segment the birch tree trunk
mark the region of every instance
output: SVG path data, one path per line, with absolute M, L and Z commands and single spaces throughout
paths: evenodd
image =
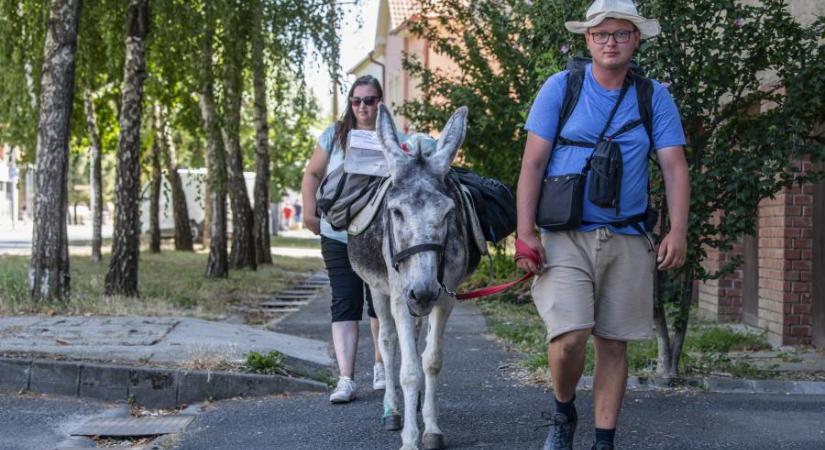
M 173 209 L 175 249 L 181 251 L 193 251 L 193 236 L 189 218 L 187 202 L 181 179 L 178 170 L 175 147 L 168 124 L 168 119 L 163 110 L 158 111 L 159 136 L 167 174 L 167 179 L 170 185 Z
M 149 215 L 150 253 L 161 253 L 160 207 L 160 193 L 162 181 L 162 177 L 160 159 L 161 159 L 160 132 L 157 126 L 156 118 L 153 122 L 154 139 L 152 145 L 151 163 L 152 169 L 152 177 L 150 185 L 150 208 Z
M 140 219 L 140 158 L 141 144 L 140 135 L 142 108 L 143 84 L 146 74 L 146 52 L 149 23 L 149 0 L 130 0 L 126 17 L 126 52 L 122 90 L 122 103 L 120 115 L 120 132 L 118 142 L 118 161 L 115 194 L 115 225 L 113 239 L 112 255 L 105 280 L 105 295 L 138 296 L 138 278 Z
M 261 27 L 261 11 L 258 11 L 257 18 L 252 26 L 252 66 L 255 128 L 256 132 L 256 175 L 254 189 L 254 235 L 256 264 L 272 264 L 272 259 L 270 245 L 270 231 L 269 227 L 270 203 L 269 187 L 270 171 L 270 163 L 267 114 L 266 69 L 263 48 L 264 44 Z
M 254 225 L 254 218 L 243 173 L 243 161 L 240 137 L 241 106 L 243 87 L 243 67 L 245 43 L 242 38 L 243 31 L 237 12 L 233 10 L 225 20 L 224 31 L 224 54 L 223 58 L 224 72 L 223 94 L 224 100 L 224 133 L 225 145 L 228 157 L 229 191 L 231 200 L 233 233 L 230 259 L 233 268 L 245 268 L 256 269 L 255 250 L 253 233 Z
M 55 0 L 51 3 L 44 47 L 44 59 L 41 80 L 41 93 L 36 146 L 36 189 L 32 251 L 28 275 L 30 294 L 33 301 L 69 300 L 70 282 L 67 230 L 67 189 L 68 147 L 73 99 L 78 18 L 80 10 L 80 0 Z
M 204 183 L 204 190 L 202 199 L 203 203 L 204 217 L 201 232 L 201 242 L 204 247 L 205 248 L 210 246 L 212 234 L 212 218 L 211 185 L 207 177 L 206 183 Z M 206 153 L 205 158 L 206 168 L 210 167 L 210 158 L 208 153 Z
M 215 112 L 214 86 L 213 73 L 212 69 L 214 28 L 212 5 L 208 1 L 205 5 L 206 21 L 204 33 L 203 66 L 204 82 L 200 105 L 206 138 L 206 152 L 208 164 L 209 201 L 211 205 L 211 216 L 209 252 L 205 274 L 206 278 L 224 278 L 228 276 L 229 269 L 227 251 L 226 196 L 226 164 L 222 136 Z
M 87 89 L 84 96 L 84 108 L 87 128 L 87 132 L 90 142 L 89 155 L 90 167 L 91 205 L 93 224 L 91 247 L 91 258 L 93 262 L 100 262 L 101 258 L 102 236 L 102 190 L 101 157 L 102 148 L 99 130 L 96 120 L 96 116 L 91 94 Z

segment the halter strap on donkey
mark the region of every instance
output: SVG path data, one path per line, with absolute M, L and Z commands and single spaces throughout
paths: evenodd
M 418 244 L 409 247 L 400 251 L 396 252 L 393 236 L 392 220 L 387 221 L 389 244 L 389 250 L 392 266 L 398 273 L 400 263 L 406 259 L 416 254 L 429 251 L 435 251 L 438 259 L 437 280 L 442 290 L 455 297 L 455 292 L 448 289 L 444 284 L 443 280 L 445 261 L 444 254 L 447 242 L 445 234 L 445 239 L 442 243 L 430 242 Z

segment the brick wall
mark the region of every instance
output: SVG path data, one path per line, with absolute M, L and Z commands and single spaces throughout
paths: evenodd
M 813 234 L 813 185 L 808 184 L 787 189 L 772 199 L 766 199 L 760 204 L 759 237 L 759 326 L 767 330 L 769 341 L 775 345 L 793 345 L 810 344 L 812 335 L 811 296 L 812 289 L 811 276 Z M 804 162 L 803 170 L 807 169 L 808 162 Z
M 699 284 L 698 300 L 700 317 L 720 322 L 737 322 L 742 320 L 742 291 L 743 275 L 741 268 L 717 280 L 712 280 Z M 707 257 L 704 262 L 704 267 L 711 272 L 717 270 L 733 258 L 742 255 L 742 245 L 739 241 L 730 252 L 720 252 L 715 249 L 707 249 Z

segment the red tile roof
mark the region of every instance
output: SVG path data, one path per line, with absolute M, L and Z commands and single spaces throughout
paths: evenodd
M 390 27 L 394 30 L 413 15 L 420 11 L 421 5 L 417 0 L 388 0 L 391 22 Z

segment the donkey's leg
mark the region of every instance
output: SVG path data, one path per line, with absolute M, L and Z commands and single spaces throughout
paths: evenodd
M 386 385 L 384 395 L 382 421 L 384 429 L 393 431 L 401 429 L 401 416 L 398 405 L 394 374 L 397 337 L 395 323 L 391 312 L 389 295 L 379 294 L 373 291 L 372 295 L 374 308 L 380 323 L 379 342 L 379 349 L 384 363 L 386 378 Z
M 409 450 L 416 449 L 419 436 L 419 431 L 417 421 L 417 404 L 420 381 L 422 377 L 420 358 L 416 351 L 415 334 L 415 322 L 413 318 L 408 312 L 403 301 L 394 298 L 392 302 L 392 311 L 395 318 L 401 352 L 401 358 L 400 381 L 404 397 L 404 424 L 402 432 L 402 450 Z
M 425 426 L 422 442 L 425 449 L 439 449 L 444 448 L 444 440 L 443 435 L 437 423 L 438 409 L 436 402 L 436 390 L 438 377 L 442 367 L 444 342 L 443 335 L 447 321 L 454 305 L 454 301 L 450 298 L 442 298 L 440 302 L 435 306 L 430 315 L 426 346 L 423 356 L 423 365 L 425 377 L 425 396 L 422 414 Z

